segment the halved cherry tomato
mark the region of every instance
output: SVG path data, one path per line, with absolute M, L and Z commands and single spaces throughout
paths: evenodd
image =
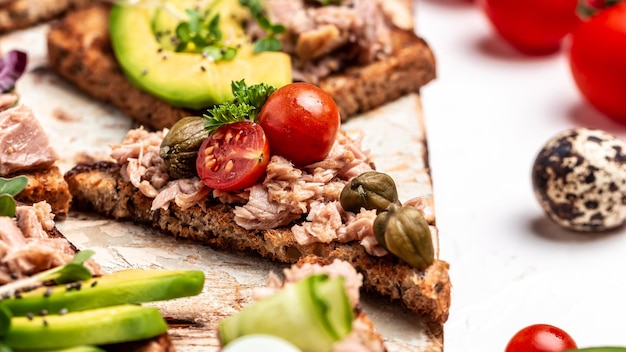
M 305 165 L 322 160 L 326 157 L 332 148 L 340 125 L 340 116 L 336 104 L 330 95 L 313 84 L 299 82 L 284 86 L 276 90 L 267 100 L 260 111 L 257 121 L 263 128 L 270 142 L 272 153 L 282 156 L 290 160 L 296 165 Z
M 199 149 L 196 167 L 198 174 L 204 183 L 209 187 L 220 190 L 241 190 L 254 184 L 265 172 L 270 156 L 269 143 L 263 130 L 259 124 L 245 121 L 233 123 L 222 126 L 209 135 Z
M 619 122 L 626 123 L 626 57 L 626 2 L 622 2 L 602 9 L 582 24 L 572 33 L 571 44 L 569 51 L 569 62 L 574 81 L 585 99 L 602 113 Z
M 498 34 L 520 52 L 531 55 L 540 55 L 554 53 L 560 49 L 562 39 L 576 27 L 581 22 L 576 11 L 579 0 L 481 0 L 480 4 Z
M 517 332 L 511 339 L 506 347 L 505 352 L 563 352 L 568 350 L 578 348 L 572 337 L 560 328 L 547 324 L 535 324 L 526 327 Z

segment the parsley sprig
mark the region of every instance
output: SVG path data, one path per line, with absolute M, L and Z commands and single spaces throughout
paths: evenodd
M 231 88 L 234 98 L 226 103 L 220 104 L 212 108 L 207 110 L 207 113 L 203 115 L 207 120 L 205 128 L 209 133 L 226 124 L 244 121 L 250 121 L 254 122 L 261 108 L 267 99 L 275 90 L 275 88 L 264 83 L 248 86 L 243 79 L 231 82 Z
M 266 16 L 262 5 L 261 0 L 239 0 L 239 3 L 249 9 L 254 19 L 258 24 L 260 28 L 266 31 L 267 36 L 256 40 L 253 45 L 254 52 L 275 51 L 279 51 L 282 45 L 281 41 L 276 36 L 283 33 L 287 30 L 282 24 L 273 24 Z
M 175 30 L 176 37 L 175 38 L 177 44 L 175 50 L 177 52 L 189 51 L 194 52 L 200 52 L 204 56 L 214 60 L 212 61 L 231 60 L 237 55 L 237 48 L 223 45 L 222 40 L 223 35 L 219 26 L 220 20 L 219 13 L 210 18 L 206 18 L 196 10 L 192 9 L 185 9 L 189 20 L 179 22 Z

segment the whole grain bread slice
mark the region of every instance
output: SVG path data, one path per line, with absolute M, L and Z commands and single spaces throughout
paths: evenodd
M 125 77 L 116 60 L 110 44 L 108 29 L 108 16 L 110 7 L 104 4 L 97 4 L 69 14 L 52 26 L 47 36 L 48 57 L 51 68 L 59 75 L 74 84 L 83 91 L 100 100 L 111 103 L 127 115 L 146 127 L 156 130 L 170 127 L 182 117 L 195 113 L 174 107 L 136 88 Z M 320 81 L 318 85 L 333 96 L 343 119 L 371 110 L 412 92 L 418 92 L 420 88 L 435 78 L 436 74 L 434 55 L 427 43 L 411 29 L 402 29 L 396 28 L 393 32 L 393 53 L 386 58 L 365 66 L 355 66 Z M 402 5 L 411 7 L 405 0 Z
M 234 220 L 233 207 L 210 200 L 185 210 L 172 203 L 168 209 L 151 210 L 152 199 L 146 197 L 121 177 L 119 164 L 108 162 L 99 162 L 92 164 L 79 164 L 65 174 L 72 196 L 72 208 L 91 211 L 121 220 L 128 220 L 153 226 L 179 238 L 191 239 L 218 249 L 247 252 L 275 261 L 286 263 L 295 263 L 301 258 L 310 255 L 328 259 L 339 259 L 351 263 L 364 277 L 364 289 L 385 296 L 391 301 L 400 301 L 405 307 L 440 327 L 447 320 L 449 308 L 451 287 L 447 262 L 437 259 L 425 270 L 416 270 L 394 256 L 375 257 L 368 254 L 358 242 L 339 243 L 335 241 L 328 244 L 318 243 L 304 245 L 298 244 L 289 228 L 249 231 L 237 225 Z
M 85 6 L 93 0 L 37 0 L 36 2 L 29 0 L 4 0 L 0 2 L 0 33 L 4 33 L 32 26 L 58 17 L 71 10 Z

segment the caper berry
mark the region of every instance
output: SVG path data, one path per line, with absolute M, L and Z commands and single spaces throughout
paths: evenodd
M 414 207 L 410 206 L 400 206 L 392 203 L 385 211 L 378 214 L 374 222 L 373 227 L 375 236 L 381 246 L 413 267 L 422 270 L 434 262 L 434 249 L 432 241 L 432 237 L 429 226 L 421 211 Z
M 383 211 L 391 204 L 398 201 L 398 196 L 396 186 L 394 180 L 388 175 L 384 173 L 374 171 L 370 171 L 361 174 L 350 181 L 343 189 L 340 196 L 340 203 L 345 210 L 357 213 L 362 208 L 369 210 Z
M 205 129 L 205 119 L 201 117 L 193 116 L 183 118 L 174 124 L 164 138 L 160 147 L 160 156 L 163 158 L 169 174 L 173 179 L 191 177 L 197 175 L 196 166 L 197 153 L 203 141 L 208 137 L 208 133 Z

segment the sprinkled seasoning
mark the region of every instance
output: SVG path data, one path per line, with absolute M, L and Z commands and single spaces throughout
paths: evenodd
M 47 291 L 45 291 L 43 296 L 46 298 L 50 297 L 50 294 L 51 296 L 53 290 L 52 287 L 50 287 L 45 290 Z
M 43 324 L 46 328 L 48 325 L 48 321 L 45 319 L 43 319 Z
M 28 320 L 32 320 L 34 316 L 34 314 L 29 312 L 29 313 L 26 314 L 26 316 Z
M 94 280 L 91 284 L 91 285 L 89 286 L 94 287 L 97 285 L 98 281 Z
M 58 314 L 60 315 L 64 315 L 68 313 L 68 309 L 66 308 L 62 308 L 59 312 Z
M 48 311 L 46 309 L 42 309 L 39 313 L 39 316 L 44 316 L 48 315 Z
M 201 70 L 204 72 L 206 72 L 206 68 L 204 66 L 200 66 Z
M 23 298 L 22 297 L 22 295 L 20 291 L 15 291 L 14 294 L 14 298 L 19 299 Z
M 146 75 L 148 73 L 148 69 L 147 68 L 143 68 L 141 72 L 143 74 L 141 75 Z

